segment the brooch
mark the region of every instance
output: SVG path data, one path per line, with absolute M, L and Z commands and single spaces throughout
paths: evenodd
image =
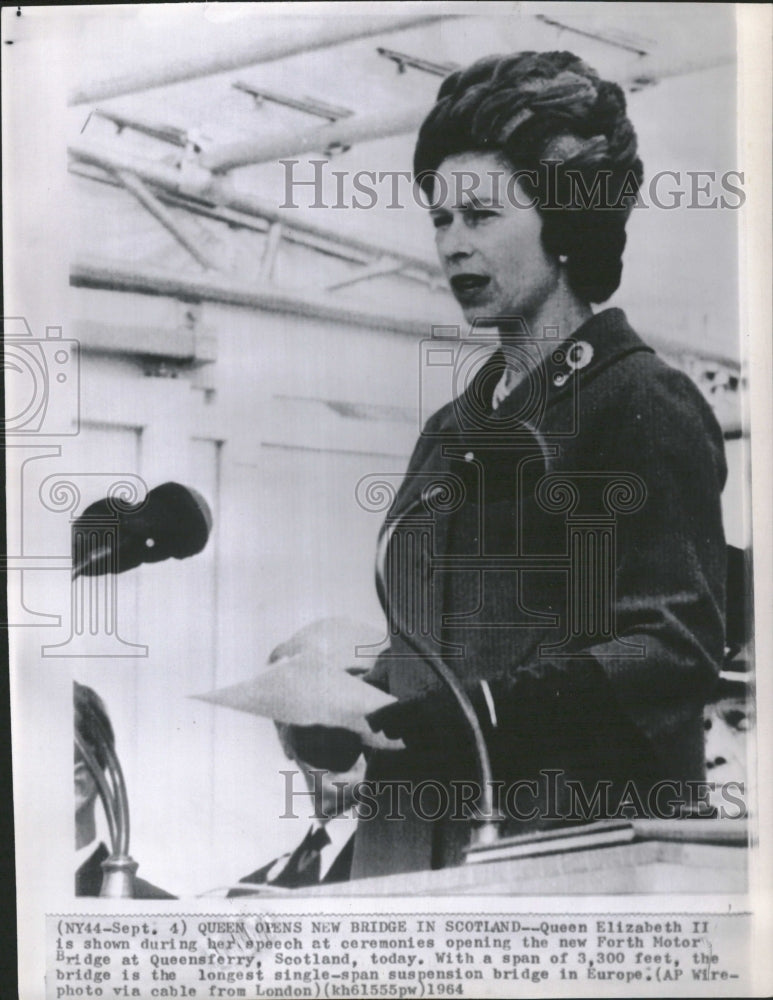
M 554 352 L 552 359 L 557 364 L 567 364 L 569 372 L 558 372 L 553 377 L 554 386 L 560 387 L 564 385 L 575 371 L 581 370 L 590 364 L 594 353 L 593 348 L 587 341 L 577 341 L 565 353 L 562 349 Z

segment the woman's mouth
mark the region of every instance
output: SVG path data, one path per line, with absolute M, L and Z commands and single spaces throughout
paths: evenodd
M 450 284 L 453 292 L 458 300 L 464 302 L 473 300 L 487 287 L 490 282 L 490 278 L 484 275 L 474 274 L 461 274 L 453 276 L 450 280 Z

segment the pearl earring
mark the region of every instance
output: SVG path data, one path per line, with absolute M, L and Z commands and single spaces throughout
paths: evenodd
M 558 257 L 559 262 L 561 265 L 565 265 L 567 263 L 568 259 L 568 255 L 564 254 L 560 254 Z

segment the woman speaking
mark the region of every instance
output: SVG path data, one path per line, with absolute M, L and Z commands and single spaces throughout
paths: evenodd
M 497 347 L 481 365 L 459 366 L 456 397 L 427 421 L 382 530 L 383 596 L 390 623 L 391 647 L 380 656 L 367 679 L 399 699 L 368 718 L 373 729 L 404 743 L 405 750 L 373 752 L 368 777 L 392 789 L 372 820 L 358 824 L 353 877 L 458 864 L 470 836 L 469 805 L 445 791 L 476 774 L 472 740 L 459 703 L 429 667 L 422 650 L 440 658 L 465 688 L 489 747 L 504 835 L 618 815 L 675 815 L 688 806 L 690 783 L 703 779 L 702 709 L 723 654 L 725 551 L 719 499 L 726 475 L 721 431 L 707 403 L 687 377 L 664 363 L 637 335 L 620 309 L 591 309 L 611 296 L 620 282 L 626 223 L 643 174 L 622 91 L 569 52 L 529 53 L 486 58 L 447 77 L 418 135 L 415 176 L 426 198 L 442 268 L 471 328 L 470 343 L 495 336 Z

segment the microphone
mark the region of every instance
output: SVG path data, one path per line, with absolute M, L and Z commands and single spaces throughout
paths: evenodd
M 74 681 L 75 731 L 74 736 L 75 747 L 93 779 L 104 810 L 109 832 L 111 852 L 102 864 L 103 874 L 100 896 L 111 898 L 133 898 L 135 890 L 134 880 L 138 865 L 129 854 L 130 826 L 128 796 L 123 772 L 115 749 L 113 730 L 103 704 L 94 691 Z
M 72 547 L 73 577 L 123 573 L 142 564 L 163 561 L 170 558 L 183 559 L 199 553 L 206 545 L 213 523 L 211 511 L 204 497 L 195 490 L 174 482 L 167 482 L 150 490 L 144 500 L 136 504 L 126 504 L 118 498 L 103 498 L 89 505 L 72 524 Z
M 464 686 L 440 656 L 414 632 L 402 629 L 399 613 L 394 603 L 389 600 L 386 584 L 386 563 L 387 553 L 391 540 L 404 518 L 428 499 L 424 493 L 390 522 L 379 538 L 376 561 L 376 584 L 377 594 L 388 621 L 393 630 L 400 633 L 404 642 L 431 670 L 444 686 L 450 690 L 460 709 L 472 745 L 481 792 L 480 804 L 477 810 L 478 823 L 472 830 L 472 846 L 485 847 L 493 845 L 498 839 L 498 824 L 502 818 L 496 809 L 493 794 L 493 776 L 488 748 L 476 711 Z
M 399 609 L 388 593 L 386 583 L 386 565 L 389 546 L 397 530 L 410 515 L 415 516 L 417 509 L 422 507 L 431 509 L 438 490 L 443 493 L 442 483 L 433 484 L 410 502 L 400 514 L 387 519 L 387 523 L 378 540 L 376 560 L 376 588 L 378 597 L 392 631 L 400 636 L 409 649 L 426 664 L 438 679 L 452 694 L 460 710 L 471 746 L 481 790 L 480 801 L 477 810 L 477 825 L 473 827 L 467 858 L 470 862 L 473 851 L 482 854 L 499 840 L 499 824 L 504 818 L 496 807 L 493 789 L 493 775 L 489 750 L 476 710 L 468 693 L 463 684 L 434 648 L 419 635 L 419 630 L 404 629 Z M 520 430 L 525 442 L 535 448 L 541 457 L 544 471 L 549 470 L 551 456 L 545 441 L 538 429 L 523 423 Z M 422 583 L 421 592 L 426 590 L 426 579 Z M 427 571 L 427 565 L 422 562 L 422 573 Z

